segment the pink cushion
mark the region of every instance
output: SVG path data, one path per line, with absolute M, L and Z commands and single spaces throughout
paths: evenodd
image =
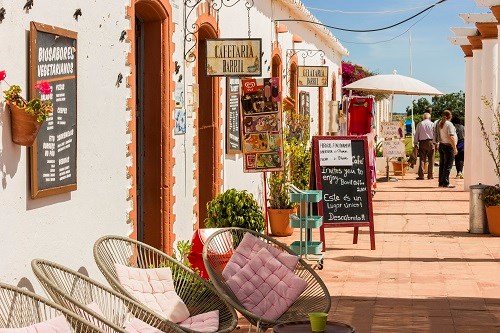
M 298 256 L 292 255 L 286 252 L 282 251 L 252 235 L 251 233 L 246 233 L 242 240 L 224 269 L 222 275 L 226 281 L 239 271 L 260 249 L 265 248 L 280 262 L 288 268 L 293 271 L 299 259 Z
M 290 269 L 285 266 L 274 257 L 266 248 L 262 248 L 246 265 L 229 279 L 226 282 L 241 303 L 247 310 L 269 320 L 276 320 L 286 311 L 307 287 L 307 282 L 293 273 Z
M 179 323 L 180 326 L 196 331 L 201 332 L 205 332 L 209 333 L 217 331 L 219 326 L 219 311 L 215 310 L 207 313 L 203 313 L 189 318 L 183 322 Z M 132 318 L 125 326 L 125 330 L 131 333 L 161 333 L 163 332 L 154 327 L 136 318 Z
M 50 319 L 27 327 L 17 328 L 0 328 L 0 333 L 72 333 L 71 328 L 69 324 L 63 315 L 61 315 Z
M 208 312 L 193 316 L 182 322 L 178 325 L 196 331 L 201 332 L 205 332 L 209 333 L 212 332 L 216 332 L 219 328 L 219 310 L 216 310 Z
M 136 298 L 141 302 L 165 318 L 173 322 L 178 323 L 183 321 L 189 318 L 190 314 L 185 304 L 177 294 L 174 287 L 171 270 L 168 267 L 145 269 L 130 267 L 118 264 L 115 264 L 118 279 L 122 286 Z

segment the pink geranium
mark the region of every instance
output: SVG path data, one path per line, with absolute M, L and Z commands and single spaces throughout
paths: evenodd
M 34 87 L 35 89 L 40 91 L 41 94 L 49 94 L 52 92 L 52 88 L 50 84 L 46 81 L 40 81 L 40 82 L 34 85 Z

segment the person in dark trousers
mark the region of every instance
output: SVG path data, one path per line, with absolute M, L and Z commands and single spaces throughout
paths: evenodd
M 428 163 L 427 174 L 427 179 L 433 179 L 433 175 L 434 157 L 435 151 L 433 142 L 434 136 L 434 123 L 430 120 L 431 114 L 427 112 L 423 114 L 423 120 L 417 126 L 414 138 L 414 144 L 418 145 L 419 161 L 418 176 L 416 179 L 420 180 L 424 180 L 424 175 L 426 170 L 424 170 L 426 161 Z
M 465 129 L 460 118 L 454 116 L 451 121 L 454 125 L 456 129 L 457 137 L 458 141 L 457 142 L 457 147 L 458 153 L 455 157 L 455 166 L 457 173 L 455 178 L 463 179 L 464 153 L 464 143 Z
M 439 186 L 442 187 L 452 188 L 456 187 L 449 183 L 449 176 L 453 165 L 454 157 L 458 152 L 456 145 L 457 139 L 456 130 L 454 126 L 451 122 L 452 115 L 449 110 L 445 110 L 441 119 L 436 122 L 434 129 L 434 139 L 438 144 L 440 157 L 439 166 Z

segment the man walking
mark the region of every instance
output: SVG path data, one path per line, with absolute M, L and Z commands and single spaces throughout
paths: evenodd
M 417 145 L 418 144 L 419 157 L 418 180 L 423 180 L 425 171 L 424 172 L 425 163 L 428 162 L 427 179 L 433 179 L 433 172 L 434 160 L 435 148 L 433 142 L 434 134 L 434 123 L 430 120 L 431 114 L 427 112 L 423 114 L 423 120 L 417 126 L 414 138 L 414 144 Z

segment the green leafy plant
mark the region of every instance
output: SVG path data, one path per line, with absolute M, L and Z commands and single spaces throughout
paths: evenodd
M 24 110 L 27 113 L 36 117 L 38 122 L 43 122 L 51 115 L 53 110 L 52 103 L 50 100 L 43 100 L 39 98 L 34 98 L 28 101 L 21 96 L 21 88 L 17 85 L 9 85 L 9 89 L 4 91 L 3 92 L 5 101 L 9 102 Z M 41 94 L 48 95 L 52 94 L 52 88 L 49 83 L 45 81 L 41 81 L 34 86 Z M 3 81 L 7 83 L 5 80 L 6 76 L 6 71 L 0 71 L 0 82 Z
M 484 189 L 482 195 L 481 193 L 481 197 L 485 206 L 489 207 L 490 206 L 500 206 L 500 187 L 498 186 L 489 186 Z
M 259 231 L 263 231 L 265 226 L 263 213 L 253 195 L 245 190 L 239 191 L 233 188 L 227 190 L 216 197 L 207 204 L 207 213 L 208 217 L 205 221 L 205 225 L 210 228 L 233 227 L 239 227 Z

